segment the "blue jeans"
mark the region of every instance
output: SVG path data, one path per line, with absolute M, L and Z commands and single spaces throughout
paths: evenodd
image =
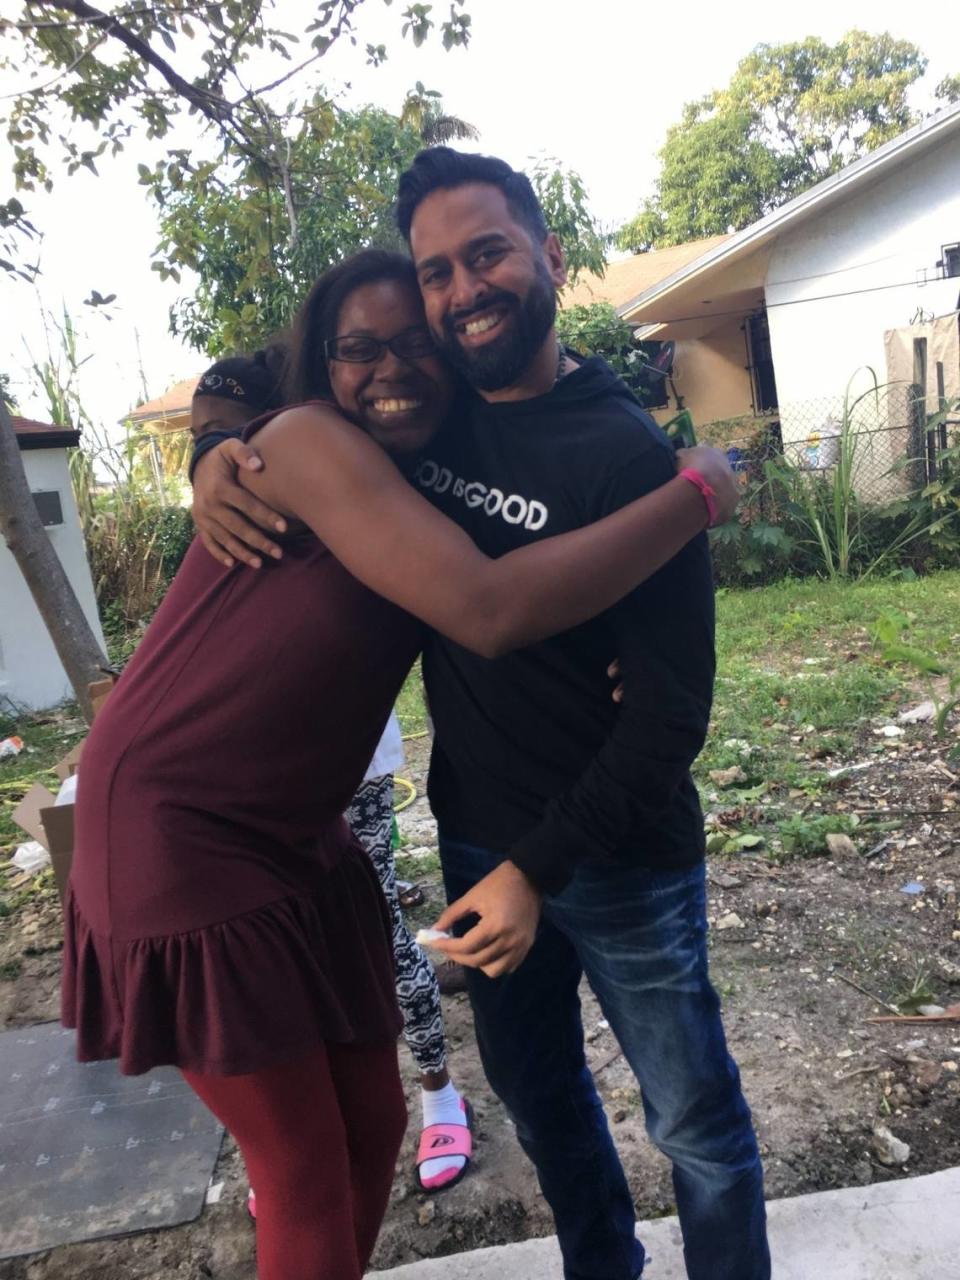
M 707 976 L 705 868 L 668 872 L 583 864 L 562 894 L 546 899 L 537 939 L 519 971 L 493 981 L 475 970 L 467 970 L 479 1049 L 487 1078 L 516 1125 L 519 1141 L 536 1168 L 540 1184 L 555 1218 L 566 1280 L 636 1280 L 644 1269 L 644 1249 L 636 1239 L 633 1202 L 585 1056 L 578 987 L 584 973 L 641 1087 L 647 1132 L 671 1162 L 689 1280 L 769 1280 L 761 1162 L 737 1068 L 727 1050 L 717 996 Z M 500 856 L 441 836 L 440 851 L 448 901 L 457 899 L 498 864 Z

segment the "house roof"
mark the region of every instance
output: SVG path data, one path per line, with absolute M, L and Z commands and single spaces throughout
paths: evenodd
M 21 450 L 62 448 L 78 446 L 80 438 L 80 430 L 25 418 L 17 415 L 11 415 L 16 437 Z
M 139 405 L 134 411 L 125 417 L 124 421 L 139 425 L 154 424 L 160 428 L 172 429 L 189 424 L 189 419 L 192 397 L 202 374 L 198 374 L 176 383 L 162 395 Z
M 574 284 L 560 294 L 560 303 L 563 308 L 600 302 L 608 302 L 618 309 L 644 291 L 677 272 L 688 263 L 698 258 L 731 238 L 730 235 L 720 235 L 633 255 L 608 263 L 602 278 L 592 273 L 582 273 Z
M 937 113 L 851 164 L 682 266 L 667 277 L 646 287 L 619 308 L 620 314 L 629 321 L 654 326 L 678 319 L 690 311 L 691 290 L 683 287 L 696 285 L 695 299 L 702 298 L 701 284 L 709 278 L 712 287 L 715 278 L 726 268 L 756 255 L 765 267 L 765 257 L 776 238 L 787 228 L 849 195 L 852 188 L 866 186 L 882 177 L 895 166 L 960 132 L 960 103 Z M 709 303 L 703 301 L 695 314 L 709 316 Z

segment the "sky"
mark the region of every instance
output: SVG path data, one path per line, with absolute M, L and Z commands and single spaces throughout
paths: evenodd
M 367 0 L 358 16 L 359 49 L 338 45 L 321 61 L 317 79 L 349 105 L 370 102 L 395 112 L 416 80 L 442 93 L 446 107 L 481 130 L 477 149 L 501 156 L 518 168 L 544 154 L 581 173 L 596 217 L 610 228 L 630 218 L 653 188 L 658 168 L 656 153 L 684 103 L 726 84 L 740 59 L 758 42 L 777 43 L 816 35 L 834 41 L 852 26 L 891 33 L 916 43 L 931 61 L 920 92 L 927 95 L 944 75 L 960 72 L 960 5 L 903 6 L 902 0 L 874 0 L 867 11 L 861 0 L 809 0 L 802 6 L 773 6 L 766 0 L 728 0 L 722 5 L 690 0 L 681 9 L 631 0 L 595 0 L 575 8 L 553 0 L 466 0 L 474 31 L 470 47 L 445 53 L 437 40 L 417 50 L 399 36 L 403 4 Z M 29 373 L 31 358 L 44 356 L 43 311 L 59 316 L 64 305 L 80 321 L 81 389 L 89 413 L 102 424 L 115 424 L 134 404 L 203 369 L 206 359 L 168 334 L 169 305 L 183 290 L 150 271 L 150 256 L 157 239 L 156 214 L 136 179 L 136 163 L 154 160 L 162 148 L 140 139 L 116 160 L 102 159 L 99 179 L 86 171 L 59 180 L 52 195 L 22 198 L 34 223 L 42 230 L 41 276 L 36 289 L 0 278 L 0 369 L 9 370 L 22 412 L 44 416 L 44 401 Z M 81 303 L 92 289 L 118 295 L 109 320 Z M 280 0 L 278 17 L 300 30 L 309 0 Z M 366 67 L 362 48 L 367 42 L 387 44 L 390 58 L 378 70 Z M 0 72 L 0 95 L 16 90 L 17 76 Z M 13 0 L 0 0 L 0 16 L 15 17 L 21 7 Z M 0 165 L 9 158 L 0 143 Z M 446 13 L 445 0 L 434 9 Z

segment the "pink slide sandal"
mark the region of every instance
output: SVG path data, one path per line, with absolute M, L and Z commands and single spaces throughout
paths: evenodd
M 422 1130 L 417 1155 L 418 1180 L 423 1190 L 434 1192 L 452 1187 L 463 1178 L 470 1166 L 472 1155 L 472 1140 L 473 1110 L 468 1100 L 461 1098 L 461 1106 L 464 1112 L 464 1124 L 435 1124 Z M 419 1170 L 426 1161 L 447 1156 L 457 1156 L 465 1158 L 463 1167 L 448 1177 L 444 1173 L 425 1180 Z

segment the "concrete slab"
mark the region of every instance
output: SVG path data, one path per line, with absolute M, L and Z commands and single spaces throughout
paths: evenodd
M 944 1280 L 960 1274 L 960 1167 L 928 1176 L 775 1201 L 768 1205 L 775 1280 Z M 556 1240 L 550 1238 L 419 1262 L 371 1275 L 366 1280 L 558 1280 L 562 1274 Z M 640 1224 L 638 1231 L 652 1259 L 643 1280 L 686 1280 L 679 1228 L 675 1217 Z

